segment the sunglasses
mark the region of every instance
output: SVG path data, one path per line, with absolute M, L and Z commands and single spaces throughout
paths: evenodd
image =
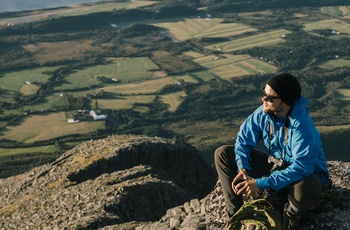
M 266 94 L 265 90 L 264 89 L 263 87 L 263 97 L 267 99 L 267 101 L 271 102 L 272 103 L 274 99 L 282 99 L 278 96 L 273 96 Z

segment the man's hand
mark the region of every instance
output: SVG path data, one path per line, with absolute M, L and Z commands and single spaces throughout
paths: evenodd
M 244 169 L 240 170 L 236 177 L 234 179 L 231 185 L 234 192 L 238 195 L 247 194 L 247 195 L 251 195 L 256 193 L 260 191 L 257 186 L 255 179 L 252 178 L 248 176 L 246 171 L 247 170 Z

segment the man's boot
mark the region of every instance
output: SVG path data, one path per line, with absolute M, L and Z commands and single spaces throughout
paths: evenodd
M 300 209 L 296 208 L 289 200 L 289 202 L 285 204 L 283 214 L 283 230 L 299 230 L 300 228 L 300 222 L 299 224 L 300 218 L 303 212 Z

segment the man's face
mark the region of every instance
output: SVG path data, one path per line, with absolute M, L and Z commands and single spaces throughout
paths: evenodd
M 264 96 L 262 97 L 263 107 L 263 111 L 266 113 L 272 113 L 277 114 L 281 112 L 285 108 L 286 104 L 282 101 L 274 90 L 267 84 L 263 90 L 263 92 Z

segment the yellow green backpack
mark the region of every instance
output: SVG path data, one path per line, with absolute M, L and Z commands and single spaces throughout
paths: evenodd
M 282 230 L 282 221 L 281 214 L 276 210 L 273 207 L 267 200 L 263 199 L 258 199 L 250 202 L 244 203 L 242 207 L 231 217 L 227 225 L 227 230 Z

